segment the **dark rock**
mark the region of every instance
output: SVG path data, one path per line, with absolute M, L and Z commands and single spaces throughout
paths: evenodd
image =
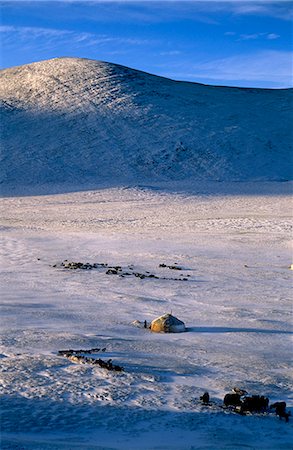
M 106 274 L 110 275 L 108 274 L 113 274 L 117 275 L 118 274 L 117 270 L 113 269 L 108 269 L 106 272 Z
M 97 348 L 92 348 L 94 349 L 86 350 L 81 349 L 79 350 L 62 350 L 58 351 L 58 355 L 67 357 L 69 359 L 74 362 L 83 363 L 81 364 L 88 363 L 98 365 L 102 368 L 104 368 L 108 370 L 119 371 L 124 371 L 123 367 L 116 365 L 112 364 L 112 359 L 105 361 L 101 359 L 97 359 L 89 357 L 83 355 L 83 353 L 85 353 L 89 354 L 98 352 L 101 349 Z M 103 352 L 107 349 L 103 347 L 102 352 Z

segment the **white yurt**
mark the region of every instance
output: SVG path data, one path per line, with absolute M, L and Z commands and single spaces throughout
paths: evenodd
M 182 332 L 186 331 L 185 325 L 182 321 L 170 314 L 166 314 L 164 315 L 159 317 L 151 322 L 151 331 L 156 332 L 175 333 Z

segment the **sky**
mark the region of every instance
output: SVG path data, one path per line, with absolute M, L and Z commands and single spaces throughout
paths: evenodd
M 74 1 L 70 0 L 56 1 L 10 1 L 1 1 L 1 21 L 0 25 L 1 47 L 1 68 L 5 68 L 62 56 L 82 57 L 116 63 L 173 79 L 217 85 L 274 88 L 292 87 L 292 65 L 293 57 L 292 32 L 293 2 L 280 0 L 274 1 L 241 0 L 225 1 L 206 0 L 202 1 L 136 1 L 132 0 L 116 1 Z

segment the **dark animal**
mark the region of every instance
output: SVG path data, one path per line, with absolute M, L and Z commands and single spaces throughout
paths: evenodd
M 256 412 L 261 413 L 259 412 L 264 412 L 268 409 L 269 403 L 269 399 L 263 396 L 255 395 L 251 396 L 248 396 L 243 399 L 241 406 L 241 412 Z
M 239 406 L 242 404 L 241 399 L 241 395 L 236 393 L 229 393 L 225 395 L 224 400 L 224 405 L 227 406 Z
M 248 392 L 244 390 L 237 387 L 235 387 L 231 390 L 233 390 L 233 392 L 239 394 L 241 396 L 248 394 L 246 393 Z
M 209 402 L 210 396 L 209 398 L 209 394 L 210 393 L 206 392 L 203 394 L 204 395 L 200 397 L 200 399 L 204 404 L 208 404 Z
M 279 417 L 280 421 L 283 417 L 284 418 L 287 423 L 289 420 L 290 412 L 286 412 L 286 402 L 277 402 L 273 404 L 270 406 L 275 409 L 276 413 Z

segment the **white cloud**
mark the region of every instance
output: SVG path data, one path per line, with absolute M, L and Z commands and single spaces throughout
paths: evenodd
M 163 56 L 173 56 L 182 54 L 182 52 L 181 51 L 173 50 L 169 50 L 171 51 L 166 51 L 160 52 L 160 55 Z
M 62 30 L 47 28 L 31 27 L 27 27 L 5 26 L 0 26 L 0 32 L 5 33 L 18 33 L 23 35 L 44 36 L 56 36 L 65 35 L 70 33 L 70 31 L 66 30 Z
M 201 65 L 197 67 L 198 72 L 202 72 L 211 78 L 220 78 L 230 80 L 240 79 L 249 81 L 256 80 L 261 80 L 266 81 L 271 80 L 275 82 L 277 81 L 281 83 L 288 84 L 292 83 L 292 65 L 291 67 L 293 52 L 263 51 L 250 55 L 236 56 L 215 60 Z
M 9 0 L 2 2 L 2 8 L 13 8 L 13 4 L 23 4 L 22 8 L 36 8 L 35 4 L 40 3 L 40 7 L 56 9 L 56 17 L 58 17 L 58 8 L 62 7 L 62 13 L 69 15 L 71 19 L 88 20 L 95 22 L 103 22 L 107 23 L 114 22 L 158 23 L 173 20 L 180 20 L 191 19 L 194 21 L 210 24 L 220 24 L 221 20 L 218 14 L 241 15 L 253 15 L 261 17 L 268 16 L 283 20 L 291 20 L 293 15 L 293 5 L 291 1 L 285 0 L 174 0 L 98 0 L 94 1 L 86 0 L 60 0 L 56 2 L 49 0 Z
M 201 79 L 210 80 L 211 84 L 215 80 L 219 83 L 223 84 L 233 82 L 237 85 L 237 81 L 246 82 L 246 85 L 254 85 L 260 82 L 265 82 L 273 87 L 288 87 L 292 86 L 292 70 L 293 52 L 279 51 L 262 51 L 255 53 L 238 56 L 238 55 L 194 64 L 189 66 L 185 73 L 182 71 L 183 67 L 179 70 L 172 73 L 165 73 L 165 76 L 180 79 L 190 79 L 200 81 Z
M 6 34 L 10 37 L 15 37 L 17 34 L 17 38 L 28 43 L 32 40 L 41 40 L 42 38 L 46 39 L 46 44 L 56 41 L 59 45 L 64 44 L 74 43 L 78 45 L 89 46 L 106 44 L 107 43 L 134 45 L 144 45 L 150 43 L 151 41 L 143 39 L 133 38 L 126 38 L 101 34 L 82 32 L 76 32 L 69 30 L 54 29 L 50 28 L 30 27 L 0 26 L 0 33 Z
M 224 35 L 227 36 L 239 36 L 238 40 L 240 41 L 243 40 L 252 40 L 261 39 L 274 40 L 279 38 L 281 36 L 275 33 L 260 32 L 247 34 L 241 34 L 239 35 L 235 32 L 225 32 Z
M 253 40 L 257 39 L 263 35 L 263 33 L 256 33 L 252 34 L 241 34 L 240 37 L 241 40 Z
M 267 35 L 267 39 L 270 40 L 274 40 L 279 38 L 281 36 L 279 35 L 274 33 L 270 33 L 268 34 Z
M 272 1 L 268 0 L 256 1 L 249 1 L 230 1 L 231 8 L 234 14 L 239 15 L 247 15 L 270 16 L 278 19 L 285 20 L 291 20 L 293 15 L 293 7 L 292 2 L 284 0 Z

